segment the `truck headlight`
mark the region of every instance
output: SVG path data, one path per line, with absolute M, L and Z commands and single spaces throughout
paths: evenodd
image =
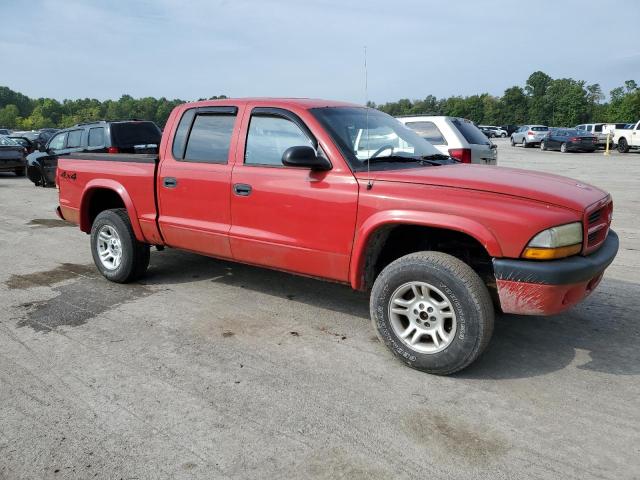
M 549 260 L 567 257 L 578 253 L 582 250 L 583 230 L 582 223 L 576 222 L 546 229 L 534 236 L 525 249 L 522 255 L 523 258 L 535 260 Z

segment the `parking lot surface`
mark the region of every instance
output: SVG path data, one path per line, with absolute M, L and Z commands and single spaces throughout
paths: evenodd
M 640 479 L 640 317 L 640 154 L 565 154 L 509 146 L 507 140 L 499 140 L 499 164 L 567 175 L 610 191 L 614 199 L 614 228 L 621 238 L 621 250 L 597 291 L 582 304 L 567 313 L 550 318 L 499 315 L 492 343 L 477 363 L 453 377 L 436 377 L 409 369 L 395 359 L 377 339 L 368 318 L 368 297 L 342 286 L 169 250 L 153 252 L 148 276 L 141 282 L 125 286 L 110 283 L 97 274 L 89 249 L 88 236 L 54 217 L 57 190 L 34 187 L 28 180 L 0 173 L 0 436 L 0 479 L 64 478 L 152 479 L 163 478 L 317 478 L 321 479 L 458 478 Z

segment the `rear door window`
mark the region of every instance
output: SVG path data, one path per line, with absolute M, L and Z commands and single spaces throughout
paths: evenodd
M 73 130 L 68 133 L 67 144 L 67 148 L 77 148 L 81 146 L 82 136 L 83 130 Z
M 455 127 L 470 144 L 483 145 L 490 145 L 490 142 L 484 134 L 470 121 L 465 119 L 460 119 L 456 118 L 451 120 L 452 123 Z
M 92 128 L 89 130 L 88 141 L 88 147 L 100 147 L 105 145 L 104 139 L 105 135 L 103 126 L 96 128 Z
M 195 118 L 193 125 L 189 134 L 183 161 L 194 162 L 227 164 L 228 158 L 232 134 L 236 116 L 232 115 L 198 114 Z
M 435 145 L 447 145 L 447 142 L 442 133 L 435 124 L 434 122 L 428 121 L 419 121 L 417 122 L 407 122 L 406 125 L 416 132 L 423 138 L 431 143 Z
M 183 159 L 188 135 L 195 116 L 196 108 L 185 111 L 179 123 L 178 127 L 174 136 L 174 140 L 172 150 L 173 157 L 176 159 Z

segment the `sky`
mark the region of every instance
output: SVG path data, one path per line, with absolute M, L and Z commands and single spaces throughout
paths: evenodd
M 566 0 L 525 2 L 478 0 L 351 0 L 99 0 L 0 0 L 0 86 L 6 86 L 32 97 L 118 99 L 123 93 L 138 97 L 151 96 L 189 100 L 223 94 L 232 97 L 263 96 L 314 97 L 365 103 L 364 49 L 366 45 L 368 98 L 378 104 L 403 98 L 418 99 L 431 94 L 440 97 L 486 93 L 499 96 L 511 85 L 524 85 L 529 74 L 540 69 L 554 78 L 570 77 L 601 85 L 605 93 L 629 79 L 640 81 L 640 0 Z

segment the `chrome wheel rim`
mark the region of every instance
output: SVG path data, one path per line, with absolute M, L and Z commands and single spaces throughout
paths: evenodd
M 444 350 L 450 345 L 455 337 L 457 326 L 456 316 L 451 301 L 441 290 L 428 283 L 415 281 L 406 283 L 397 288 L 390 298 L 389 305 L 389 315 L 391 327 L 399 339 L 410 349 L 420 353 L 433 354 Z
M 122 259 L 122 246 L 120 238 L 116 230 L 112 226 L 104 225 L 99 230 L 97 236 L 97 246 L 98 256 L 102 265 L 109 270 L 114 270 L 118 268 Z

